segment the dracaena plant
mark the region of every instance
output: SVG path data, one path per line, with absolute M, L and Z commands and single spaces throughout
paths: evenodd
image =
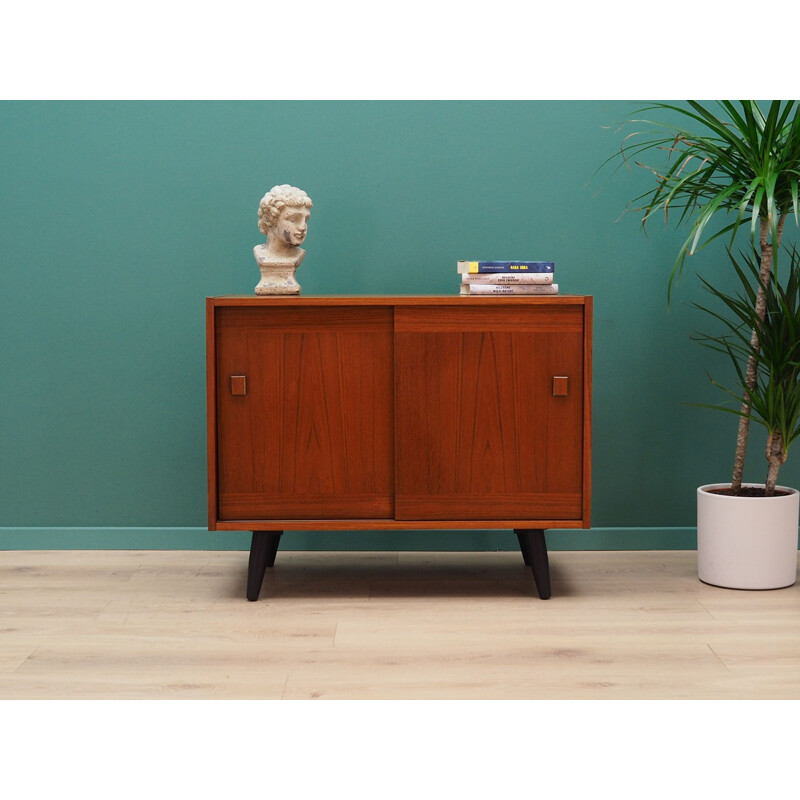
M 773 262 L 778 253 L 785 222 L 790 217 L 799 225 L 798 184 L 800 177 L 800 111 L 797 100 L 766 102 L 744 101 L 718 101 L 714 108 L 691 100 L 684 106 L 660 102 L 642 109 L 640 113 L 658 112 L 655 116 L 666 115 L 666 120 L 636 118 L 627 122 L 640 128 L 625 137 L 617 154 L 608 161 L 619 158 L 628 166 L 632 163 L 650 170 L 655 179 L 655 187 L 632 201 L 629 205 L 643 212 L 642 225 L 661 212 L 668 223 L 677 216 L 677 227 L 689 226 L 689 233 L 679 250 L 669 281 L 669 291 L 681 272 L 687 257 L 721 236 L 731 235 L 728 247 L 732 247 L 738 231 L 744 227 L 759 254 L 760 276 L 753 299 L 754 320 L 763 318 Z M 740 493 L 750 419 L 749 392 L 743 394 L 732 480 L 732 492 Z M 752 391 L 756 378 L 759 343 L 755 326 L 750 333 L 751 351 L 745 369 L 746 384 Z
M 712 378 L 713 382 L 738 403 L 739 409 L 722 404 L 706 406 L 737 414 L 764 426 L 767 432 L 766 457 L 768 465 L 765 487 L 765 496 L 774 495 L 779 470 L 786 460 L 790 445 L 800 434 L 800 256 L 795 245 L 788 252 L 789 269 L 783 281 L 774 269 L 766 285 L 761 282 L 762 265 L 758 251 L 743 254 L 738 261 L 729 250 L 731 265 L 739 278 L 740 290 L 735 294 L 727 293 L 701 278 L 706 290 L 718 301 L 715 308 L 694 304 L 700 309 L 722 323 L 722 333 L 697 337 L 700 343 L 730 357 L 736 382 L 731 386 L 725 386 Z M 760 317 L 755 310 L 756 299 L 760 292 L 765 298 L 764 316 Z M 745 366 L 754 360 L 756 365 L 755 380 L 751 382 Z M 752 340 L 752 331 L 757 339 L 756 346 Z

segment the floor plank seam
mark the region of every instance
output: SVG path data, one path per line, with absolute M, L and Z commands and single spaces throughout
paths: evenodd
M 25 657 L 21 662 L 12 672 L 12 674 L 16 674 L 33 658 L 39 650 L 41 646 L 39 645 L 34 648 L 34 650 Z
M 707 644 L 707 647 L 716 658 L 726 671 L 731 672 L 731 670 L 727 666 L 720 656 L 718 655 L 710 644 Z
M 711 612 L 702 602 L 698 597 L 697 602 L 703 609 L 712 619 L 716 621 L 716 618 Z

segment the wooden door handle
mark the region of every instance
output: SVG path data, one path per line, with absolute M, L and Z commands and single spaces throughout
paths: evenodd
M 565 376 L 553 376 L 553 396 L 564 397 L 568 395 L 568 388 L 569 378 Z
M 230 390 L 232 395 L 237 396 L 242 396 L 247 394 L 246 380 L 246 376 L 242 375 L 232 375 L 230 378 Z

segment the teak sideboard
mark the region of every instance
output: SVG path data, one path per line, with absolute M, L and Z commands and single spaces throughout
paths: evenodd
M 283 530 L 514 529 L 525 563 L 531 567 L 540 598 L 551 596 L 545 529 L 590 527 L 591 437 L 592 298 L 583 296 L 463 296 L 255 297 L 207 297 L 208 529 L 253 531 L 246 596 L 257 600 L 267 567 L 273 566 Z

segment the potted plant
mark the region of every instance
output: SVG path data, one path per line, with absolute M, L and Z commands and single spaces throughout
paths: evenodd
M 701 486 L 697 491 L 698 535 L 698 575 L 702 581 L 719 586 L 743 589 L 772 589 L 794 585 L 797 575 L 798 517 L 800 510 L 800 493 L 795 489 L 777 485 L 779 469 L 786 461 L 791 443 L 800 435 L 800 258 L 796 246 L 789 251 L 789 275 L 782 283 L 773 269 L 768 286 L 760 283 L 761 264 L 757 252 L 744 256 L 740 264 L 729 251 L 730 262 L 740 281 L 741 291 L 732 296 L 700 278 L 705 287 L 721 306 L 721 310 L 695 305 L 722 323 L 722 333 L 697 337 L 701 344 L 729 356 L 736 383 L 729 388 L 712 379 L 713 383 L 734 399 L 738 407 L 719 405 L 707 406 L 742 416 L 742 407 L 748 408 L 748 419 L 764 426 L 767 432 L 766 443 L 767 476 L 763 485 L 743 486 L 736 495 L 728 484 Z M 759 290 L 766 300 L 763 319 L 755 310 Z M 745 366 L 756 363 L 755 382 L 750 380 Z
M 664 112 L 686 124 L 642 119 L 628 121 L 653 127 L 626 135 L 618 154 L 626 165 L 633 162 L 652 171 L 656 187 L 632 201 L 644 212 L 642 226 L 657 212 L 678 214 L 678 226 L 689 225 L 690 229 L 673 266 L 669 282 L 670 293 L 687 257 L 717 238 L 729 234 L 731 247 L 740 228 L 747 227 L 757 258 L 758 278 L 751 292 L 743 293 L 751 307 L 749 342 L 742 371 L 743 385 L 732 479 L 726 487 L 731 500 L 744 500 L 757 489 L 742 486 L 750 419 L 758 418 L 752 407 L 759 374 L 760 324 L 765 317 L 769 291 L 773 285 L 773 266 L 777 260 L 785 223 L 791 217 L 799 224 L 798 183 L 800 179 L 800 106 L 797 101 L 771 101 L 764 111 L 756 101 L 718 101 L 716 113 L 701 103 L 688 100 L 685 106 L 658 102 L 644 110 Z M 646 164 L 640 158 L 657 154 L 658 164 Z M 775 496 L 765 498 L 765 487 L 761 487 L 762 499 L 769 503 L 778 502 Z M 734 218 L 725 225 L 716 225 L 724 214 Z M 698 532 L 698 549 L 703 546 Z M 755 518 L 762 520 L 763 509 Z M 796 540 L 794 558 L 796 568 Z

